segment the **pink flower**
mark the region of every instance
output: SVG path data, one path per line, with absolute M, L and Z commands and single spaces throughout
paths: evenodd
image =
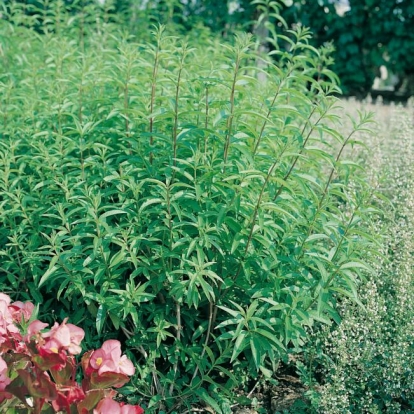
M 21 340 L 21 336 L 18 328 L 15 324 L 9 308 L 10 301 L 10 297 L 0 292 L 0 344 L 6 343 L 10 345 L 10 339 L 12 338 L 17 340 Z
M 4 337 L 0 339 L 0 343 L 6 342 L 5 337 L 12 338 L 16 340 L 22 340 L 19 329 L 14 323 L 21 323 L 23 320 L 27 322 L 30 318 L 34 309 L 34 305 L 30 302 L 15 302 L 11 304 L 11 301 L 9 296 L 3 293 L 0 293 L 0 337 Z
M 110 398 L 107 397 L 100 401 L 96 407 L 93 411 L 93 414 L 121 414 L 121 409 L 120 404 Z
M 9 305 L 10 299 L 7 295 L 0 293 L 0 333 L 6 335 L 7 335 L 7 332 L 13 333 L 17 333 L 19 332 L 18 328 L 14 325 L 14 321 L 10 312 Z
M 41 355 L 46 355 L 44 354 L 52 353 L 56 354 L 61 353 L 62 355 L 66 355 L 66 353 L 62 352 L 63 350 L 60 343 L 56 340 L 54 339 L 50 339 L 52 340 L 49 340 L 38 348 Z
M 34 309 L 34 307 L 33 303 L 29 302 L 28 301 L 23 303 L 23 302 L 18 301 L 9 305 L 9 310 L 13 319 L 15 322 L 20 323 L 24 321 L 28 321 L 31 317 Z
M 80 354 L 82 349 L 81 350 L 80 344 L 84 338 L 85 334 L 84 330 L 72 324 L 68 324 L 66 325 L 69 329 L 70 333 L 70 343 L 68 347 L 66 349 L 68 350 L 69 354 L 74 355 Z
M 8 368 L 6 363 L 2 357 L 0 355 L 0 391 L 4 391 L 7 385 L 9 385 L 11 381 L 9 377 L 8 379 L 7 372 Z
M 27 335 L 23 338 L 27 342 L 34 341 L 40 357 L 36 359 L 36 363 L 39 368 L 43 370 L 47 370 L 51 368 L 60 370 L 66 366 L 67 354 L 75 355 L 81 352 L 80 344 L 84 336 L 84 331 L 72 324 L 66 324 L 66 318 L 61 324 L 55 323 L 53 327 L 47 332 L 40 332 L 49 325 L 38 320 L 31 322 L 27 330 Z
M 144 410 L 139 406 L 135 406 L 117 402 L 112 400 L 109 396 L 100 401 L 94 410 L 92 414 L 143 414 Z
M 59 343 L 53 340 L 51 340 L 43 344 L 37 346 L 39 354 L 38 357 L 34 362 L 43 372 L 51 368 L 57 370 L 61 370 L 66 366 L 67 360 L 67 355 L 64 350 L 59 348 Z
M 29 325 L 27 331 L 27 333 L 24 339 L 28 342 L 34 337 L 37 336 L 41 337 L 41 330 L 45 329 L 48 325 L 47 323 L 44 323 L 38 320 L 33 320 Z
M 0 293 L 0 301 L 1 301 L 5 302 L 7 306 L 9 306 L 11 302 L 11 300 L 9 296 L 3 293 Z
M 125 355 L 121 356 L 121 345 L 119 341 L 115 340 L 109 340 L 104 342 L 101 348 L 93 352 L 90 359 L 90 364 L 93 369 L 98 370 L 98 374 L 100 375 L 105 372 L 112 372 L 119 373 L 130 376 L 134 374 L 135 368 L 132 363 Z
M 121 407 L 121 414 L 143 414 L 144 412 L 144 411 L 140 406 L 136 405 L 131 405 L 120 403 Z
M 72 324 L 66 324 L 67 318 L 61 324 L 55 323 L 51 330 L 49 332 L 42 334 L 42 338 L 51 338 L 46 342 L 45 347 L 50 349 L 54 352 L 58 352 L 62 349 L 67 350 L 70 354 L 75 355 L 80 353 L 81 349 L 80 344 L 84 337 L 85 333 L 82 329 Z

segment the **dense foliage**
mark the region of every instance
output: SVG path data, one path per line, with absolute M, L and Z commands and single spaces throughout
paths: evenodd
M 10 3 L 0 23 L 0 224 L 0 288 L 15 300 L 32 300 L 42 304 L 43 320 L 66 319 L 84 329 L 86 348 L 98 348 L 105 339 L 119 339 L 138 369 L 132 385 L 122 391 L 131 404 L 144 400 L 146 412 L 181 412 L 200 400 L 219 413 L 229 414 L 235 389 L 248 385 L 250 379 L 273 381 L 280 365 L 309 349 L 309 342 L 319 332 L 330 332 L 345 314 L 339 311 L 346 298 L 357 308 L 363 306 L 356 292 L 368 278 L 383 248 L 382 237 L 372 237 L 381 210 L 368 176 L 348 150 L 357 149 L 371 124 L 371 116 L 361 113 L 347 121 L 337 98 L 337 78 L 329 69 L 331 48 L 314 49 L 308 29 L 285 30 L 276 4 L 257 3 L 256 15 L 281 22 L 278 32 L 269 32 L 272 51 L 266 54 L 253 36 L 242 32 L 224 41 L 199 24 L 184 37 L 174 22 L 174 2 L 164 2 L 165 10 L 137 10 L 131 27 L 120 26 L 111 4 L 76 3 L 69 7 L 62 1 L 33 2 L 29 13 L 19 2 Z M 148 29 L 157 12 L 171 16 L 170 26 L 157 25 Z
M 314 362 L 318 360 L 324 380 L 317 405 L 319 413 L 411 413 L 414 406 L 413 380 L 414 364 L 412 346 L 414 339 L 413 323 L 414 275 L 413 248 L 414 235 L 413 216 L 413 168 L 414 164 L 413 101 L 408 108 L 375 105 L 378 122 L 374 135 L 365 137 L 370 149 L 361 151 L 358 156 L 367 164 L 371 186 L 379 188 L 389 199 L 381 198 L 376 201 L 387 213 L 374 226 L 373 231 L 388 236 L 382 240 L 382 259 L 371 261 L 376 273 L 360 287 L 360 298 L 366 308 L 358 308 L 352 303 L 344 300 L 339 310 L 344 319 L 337 329 L 320 331 L 312 341 L 313 345 L 308 351 Z M 358 106 L 355 101 L 348 106 Z M 312 363 L 314 371 L 319 369 Z
M 201 25 L 226 38 L 231 37 L 234 30 L 243 30 L 260 31 L 261 24 L 257 25 L 261 11 L 277 8 L 278 12 L 277 16 L 267 16 L 262 23 L 267 25 L 267 30 L 273 31 L 280 23 L 281 16 L 291 28 L 299 22 L 310 29 L 314 35 L 311 44 L 320 47 L 331 41 L 335 47 L 334 58 L 334 70 L 341 79 L 341 87 L 346 94 L 364 96 L 371 90 L 374 80 L 380 73 L 380 68 L 383 64 L 391 74 L 398 75 L 399 79 L 396 85 L 396 90 L 405 95 L 413 94 L 414 64 L 413 54 L 408 52 L 414 48 L 413 22 L 414 18 L 414 4 L 409 0 L 350 0 L 346 8 L 340 11 L 345 3 L 340 0 L 254 0 L 223 1 L 219 0 L 194 0 L 190 1 L 176 0 L 130 0 L 126 1 L 114 0 L 101 1 L 114 19 L 118 19 L 134 33 L 143 31 L 144 27 L 148 27 L 148 21 L 174 25 L 183 32 Z M 44 3 L 51 7 L 56 2 L 33 0 L 15 0 L 5 2 L 11 10 L 15 7 L 24 10 L 26 14 L 36 18 L 39 26 L 43 24 Z M 71 8 L 72 13 L 94 9 L 98 0 L 65 0 L 64 4 Z M 265 42 L 265 35 L 261 41 Z

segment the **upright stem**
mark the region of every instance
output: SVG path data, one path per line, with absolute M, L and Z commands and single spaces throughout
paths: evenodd
M 232 130 L 234 114 L 235 87 L 241 59 L 239 54 L 236 59 L 236 63 L 234 73 L 230 97 L 230 112 L 229 116 L 227 120 L 227 132 L 225 140 L 224 154 L 223 156 L 224 160 L 224 164 L 223 171 L 225 171 L 228 154 L 230 143 Z
M 279 162 L 279 157 L 272 165 L 268 172 L 260 192 L 252 217 L 250 221 L 250 230 L 243 256 L 244 258 L 247 255 L 253 236 L 254 229 L 257 216 L 261 203 L 264 192 L 266 188 L 268 182 L 274 170 Z M 234 277 L 234 280 L 237 280 L 241 270 L 242 265 L 242 261 L 240 261 L 238 268 Z
M 78 115 L 79 117 L 79 121 L 82 125 L 83 113 L 83 89 L 82 82 L 79 88 L 79 110 Z
M 127 75 L 126 77 L 124 91 L 124 104 L 125 124 L 125 130 L 127 138 L 129 138 L 130 133 L 129 120 L 128 116 L 129 102 L 129 88 L 130 72 L 129 63 L 128 65 Z M 129 146 L 131 146 L 131 144 L 129 141 Z
M 340 248 L 348 234 L 349 230 L 351 226 L 356 213 L 361 205 L 358 204 L 355 208 L 349 220 L 342 236 L 335 250 L 335 252 L 332 258 L 331 263 L 332 264 L 338 253 Z M 338 273 L 340 269 L 341 265 L 337 265 L 335 270 L 332 272 L 327 281 L 323 285 L 322 289 L 326 289 L 332 282 Z M 304 310 L 306 311 L 314 305 L 318 298 L 318 296 L 315 296 L 309 304 Z
M 176 342 L 178 347 L 181 339 L 181 332 L 182 328 L 181 321 L 181 306 L 179 302 L 176 302 L 176 315 L 177 321 Z M 178 364 L 179 358 L 178 360 L 178 355 L 176 355 L 176 360 L 173 367 L 174 377 L 175 379 L 178 369 Z M 170 386 L 169 393 L 170 397 L 171 396 L 173 392 L 174 388 L 174 382 L 173 380 Z M 176 349 L 176 353 L 178 354 L 180 350 Z
M 56 33 L 59 38 L 60 36 L 60 32 L 61 10 L 62 3 L 61 0 L 57 0 L 56 5 L 56 11 L 57 9 L 55 16 L 55 23 Z
M 209 110 L 209 89 L 207 84 L 205 90 L 206 90 L 205 99 L 205 123 L 204 142 L 204 154 L 206 157 L 207 153 L 207 130 L 208 126 Z
M 259 53 L 256 59 L 256 66 L 261 69 L 267 68 L 267 62 L 260 58 L 260 54 L 268 54 L 269 50 L 267 39 L 269 35 L 269 29 L 267 25 L 269 21 L 269 9 L 266 9 L 260 16 L 260 12 L 256 17 L 256 21 L 259 23 L 255 25 L 254 31 L 255 35 L 259 42 L 258 52 Z M 265 83 L 267 79 L 267 73 L 260 71 L 258 74 L 258 79 L 261 83 Z
M 150 136 L 150 147 L 152 147 L 154 143 L 153 130 L 154 119 L 152 115 L 154 109 L 156 89 L 158 71 L 159 65 L 160 56 L 161 42 L 161 37 L 164 28 L 160 27 L 157 36 L 157 45 L 156 47 L 154 63 L 152 75 L 151 89 L 150 108 L 150 118 L 149 122 Z M 151 165 L 153 162 L 153 154 L 151 150 L 149 157 L 150 163 Z
M 246 246 L 244 250 L 243 257 L 246 257 L 253 238 L 253 235 L 255 223 L 264 193 L 267 185 L 275 169 L 288 146 L 285 147 L 279 156 L 274 162 L 270 168 L 266 176 L 265 181 L 262 186 L 259 196 L 249 223 L 250 230 Z M 235 282 L 238 278 L 242 268 L 242 261 L 239 261 L 239 263 L 233 279 Z M 211 325 L 213 326 L 215 322 L 217 314 L 217 306 L 213 305 L 214 307 L 213 312 L 212 321 Z
M 168 217 L 167 218 L 168 222 L 169 236 L 169 248 L 170 252 L 171 253 L 173 249 L 173 224 L 171 206 L 170 192 L 171 186 L 170 188 L 170 184 L 167 180 L 166 187 L 166 193 L 167 213 Z M 172 271 L 173 263 L 171 254 L 170 254 L 169 259 L 169 271 Z
M 276 100 L 279 95 L 282 86 L 285 80 L 289 77 L 292 72 L 294 68 L 293 64 L 291 68 L 283 81 L 282 79 L 279 84 L 270 106 L 267 113 L 266 118 L 267 118 L 263 123 L 255 146 L 253 152 L 253 157 L 254 157 L 258 149 L 261 142 L 261 140 L 263 136 L 264 130 L 268 122 L 268 119 L 274 107 Z
M 209 303 L 209 313 L 208 326 L 205 340 L 203 349 L 200 358 L 200 360 L 202 360 L 206 351 L 206 348 L 208 345 L 211 333 L 213 321 L 213 315 L 214 311 L 217 312 L 217 307 L 215 307 L 213 302 L 211 300 Z M 195 369 L 191 380 L 190 385 L 191 386 L 199 370 L 199 365 L 197 365 Z M 213 312 L 213 308 L 214 306 L 214 310 Z
M 177 148 L 177 142 L 178 120 L 178 109 L 179 105 L 178 105 L 180 86 L 182 72 L 186 55 L 187 54 L 186 45 L 183 45 L 181 58 L 180 61 L 177 81 L 176 88 L 175 98 L 174 115 L 173 138 L 173 165 L 176 166 Z
M 310 137 L 315 128 L 323 118 L 324 118 L 330 107 L 328 107 L 319 118 L 315 124 L 311 128 L 305 139 L 303 144 L 300 150 L 296 156 L 288 171 L 285 175 L 283 179 L 284 183 L 289 178 L 305 148 Z M 315 105 L 305 124 L 301 133 L 302 136 L 305 131 L 306 127 L 309 123 L 312 116 L 316 110 L 317 106 Z M 285 186 L 286 185 L 282 183 L 273 199 L 274 202 L 280 195 Z
M 83 122 L 83 92 L 84 72 L 84 63 L 82 62 L 82 71 L 79 88 L 78 93 L 79 91 L 79 110 L 78 115 L 80 124 L 84 123 Z M 85 61 L 84 60 L 84 56 L 82 53 L 82 61 Z
M 11 87 L 6 93 L 6 95 L 2 105 L 3 111 L 3 120 L 4 130 L 5 132 L 7 127 L 8 121 L 8 109 L 10 101 L 10 95 Z
M 85 9 L 84 1 L 82 0 L 81 7 L 81 13 L 79 29 L 79 42 L 82 53 L 84 53 L 84 32 L 85 20 L 85 16 L 84 7 Z
M 85 177 L 84 162 L 84 139 L 82 133 L 80 136 L 80 153 L 81 171 L 81 175 L 82 181 L 85 181 Z
M 334 165 L 331 170 L 323 192 L 318 204 L 317 208 L 311 223 L 308 229 L 307 235 L 303 240 L 300 247 L 299 254 L 300 252 L 299 259 L 303 257 L 304 252 L 303 248 L 305 243 L 307 239 L 311 234 L 315 224 L 318 216 L 322 208 L 322 205 L 325 199 L 328 194 L 328 190 L 333 178 L 333 175 L 336 169 L 336 165 L 341 157 L 343 151 L 350 139 L 357 130 L 353 130 L 344 141 L 339 151 L 335 160 Z

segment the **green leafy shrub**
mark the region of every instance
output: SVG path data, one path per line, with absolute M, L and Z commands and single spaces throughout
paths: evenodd
M 366 252 L 377 249 L 369 233 L 371 191 L 359 165 L 342 157 L 346 147 L 358 144 L 357 137 L 372 120 L 362 113 L 349 134 L 341 134 L 341 120 L 335 75 L 323 66 L 328 60 L 326 49 L 316 50 L 308 44 L 310 33 L 301 27 L 272 40 L 285 46 L 264 57 L 266 80 L 258 82 L 257 45 L 249 34 L 238 34 L 232 44 L 220 44 L 217 39 L 185 41 L 167 32 L 163 25 L 154 29 L 152 42 L 142 42 L 108 24 L 102 29 L 99 16 L 79 34 L 79 20 L 66 12 L 54 13 L 52 30 L 39 35 L 11 19 L 1 22 L 1 64 L 0 221 L 0 289 L 15 298 L 36 300 L 49 319 L 70 317 L 71 322 L 85 329 L 87 346 L 115 337 L 124 341 L 138 364 L 137 391 L 150 401 L 148 406 L 167 407 L 171 412 L 196 396 L 220 412 L 229 412 L 228 400 L 215 394 L 240 386 L 240 378 L 271 377 L 289 352 L 300 352 L 308 340 L 307 329 L 341 319 L 336 309 L 338 298 L 348 297 L 357 302 L 356 288 L 369 268 L 364 259 Z

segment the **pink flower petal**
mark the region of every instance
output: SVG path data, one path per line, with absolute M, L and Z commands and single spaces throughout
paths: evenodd
M 7 372 L 7 364 L 1 356 L 0 357 L 0 374 L 3 374 L 6 370 Z
M 29 302 L 22 302 L 18 301 L 9 305 L 9 309 L 14 320 L 21 323 L 22 319 L 27 322 L 31 317 L 34 309 L 35 308 L 33 303 Z
M 105 372 L 112 372 L 119 373 L 119 366 L 116 364 L 111 360 L 104 360 L 98 371 L 98 374 L 101 375 Z
M 6 363 L 2 357 L 0 355 L 0 391 L 4 391 L 7 385 L 9 385 L 11 381 L 10 378 L 7 377 L 7 372 L 8 368 Z
M 9 296 L 3 293 L 0 293 L 0 301 L 5 302 L 7 307 L 8 306 L 9 306 L 11 302 L 11 300 Z
M 102 400 L 101 400 L 93 411 L 93 414 L 121 414 L 121 408 L 119 404 L 111 399 L 112 398 L 106 398 Z
M 119 365 L 119 372 L 124 374 L 130 376 L 134 375 L 135 371 L 135 368 L 132 362 L 124 355 L 120 360 Z
M 106 358 L 106 354 L 105 353 L 102 349 L 97 349 L 99 350 L 94 351 L 91 355 L 89 363 L 90 363 L 91 367 L 97 370 L 100 368 Z
M 85 334 L 84 330 L 72 324 L 68 324 L 66 325 L 69 330 L 70 334 L 70 343 L 67 349 L 70 354 L 75 355 L 79 354 L 81 351 L 80 343 L 81 343 L 85 335 Z
M 130 405 L 126 404 L 121 406 L 121 414 L 143 414 L 144 412 L 144 411 L 141 406 L 135 405 Z
M 121 350 L 121 344 L 119 341 L 115 340 L 108 340 L 103 343 L 103 344 L 101 348 L 107 356 L 107 358 L 109 358 L 115 362 L 117 362 L 120 360 L 122 351 Z
M 29 341 L 33 338 L 32 337 L 36 335 L 40 335 L 41 333 L 40 331 L 46 328 L 49 324 L 45 323 L 42 322 L 38 320 L 33 320 L 29 325 L 29 326 L 27 330 L 27 334 L 25 337 L 25 341 Z

